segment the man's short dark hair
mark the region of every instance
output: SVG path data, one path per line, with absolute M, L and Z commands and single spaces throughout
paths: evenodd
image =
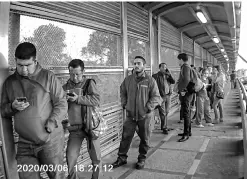
M 195 65 L 190 65 L 191 68 L 195 67 L 193 66 Z
M 165 62 L 163 62 L 159 64 L 159 67 L 160 69 L 162 64 L 167 65 Z
M 145 63 L 146 65 L 146 61 L 144 57 L 140 56 L 135 56 L 134 60 L 135 59 L 139 58 L 142 59 L 144 65 Z
M 82 72 L 84 69 L 84 62 L 82 60 L 78 59 L 73 59 L 73 60 L 69 62 L 68 67 L 69 68 L 70 67 L 74 68 L 81 67 Z
M 36 58 L 36 49 L 34 45 L 35 44 L 33 44 L 29 42 L 22 42 L 24 43 L 20 43 L 17 47 L 15 51 L 15 57 L 22 60 L 31 59 L 29 58 L 34 57 L 35 60 Z
M 188 61 L 188 55 L 185 53 L 181 53 L 176 57 L 180 60 L 184 60 L 182 61 L 186 62 Z

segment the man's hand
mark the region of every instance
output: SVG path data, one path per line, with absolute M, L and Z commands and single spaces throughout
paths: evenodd
M 29 102 L 23 103 L 25 102 L 18 102 L 17 99 L 15 99 L 12 104 L 12 108 L 17 110 L 20 111 L 24 110 L 25 109 L 30 105 Z
M 74 96 L 71 96 L 67 95 L 67 97 L 66 97 L 68 101 L 73 102 L 77 100 L 79 96 L 74 92 L 73 93 Z
M 50 119 L 49 118 L 46 122 L 45 127 L 45 131 L 46 129 L 47 133 L 51 133 L 56 127 L 56 126 L 55 122 Z

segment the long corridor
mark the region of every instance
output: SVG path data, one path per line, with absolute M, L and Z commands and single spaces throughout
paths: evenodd
M 192 137 L 187 141 L 182 143 L 176 142 L 180 137 L 176 135 L 181 132 L 182 132 L 183 124 L 178 124 L 179 115 L 178 111 L 169 118 L 169 126 L 174 129 L 166 136 L 158 129 L 154 129 L 151 141 L 151 146 L 146 163 L 145 168 L 141 170 L 136 170 L 135 165 L 138 155 L 139 137 L 135 137 L 132 143 L 131 148 L 128 154 L 128 164 L 110 171 L 111 170 L 103 171 L 103 179 L 186 179 L 238 179 L 243 178 L 243 166 L 244 162 L 243 145 L 243 132 L 241 126 L 241 113 L 239 103 L 239 98 L 237 89 L 231 90 L 227 84 L 226 91 L 227 96 L 224 101 L 224 122 L 216 125 L 214 127 L 196 128 L 192 126 Z M 110 164 L 117 159 L 117 150 L 103 158 L 103 164 Z M 88 178 L 89 174 L 81 173 L 81 178 Z M 214 114 L 211 112 L 212 118 L 214 118 Z

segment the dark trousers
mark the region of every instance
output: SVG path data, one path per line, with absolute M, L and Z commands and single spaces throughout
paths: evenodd
M 62 169 L 60 168 L 63 166 L 64 148 L 64 132 L 62 131 L 55 137 L 51 138 L 48 142 L 43 145 L 30 144 L 21 142 L 18 143 L 16 157 L 18 166 L 22 167 L 18 167 L 19 171 L 18 171 L 20 179 L 40 179 L 40 172 L 41 166 L 42 164 L 44 170 L 48 172 L 47 173 L 50 179 L 60 179 L 64 178 L 63 175 L 64 174 Z M 55 171 L 55 167 L 60 167 L 58 168 Z
M 151 120 L 153 113 L 148 113 L 145 118 L 137 121 L 132 118 L 128 117 L 126 119 L 123 126 L 122 140 L 121 141 L 118 153 L 118 157 L 123 161 L 127 160 L 127 154 L 135 132 L 136 131 L 136 127 L 137 125 L 139 130 L 138 132 L 139 138 L 140 136 L 139 152 L 138 161 L 145 161 L 147 153 L 149 149 L 149 142 L 151 134 Z
M 68 170 L 69 176 L 68 174 L 68 179 L 79 179 L 76 171 L 80 171 L 80 169 L 75 167 L 77 163 L 77 160 L 80 154 L 80 151 L 82 143 L 85 138 L 87 139 L 87 145 L 88 151 L 90 158 L 92 161 L 92 165 L 93 167 L 88 166 L 84 166 L 85 168 L 85 172 L 87 172 L 87 170 L 93 171 L 92 178 L 93 179 L 97 179 L 99 178 L 101 165 L 100 163 L 101 159 L 100 141 L 99 139 L 95 140 L 88 140 L 86 136 L 86 133 L 82 130 L 81 125 L 76 125 L 68 127 L 69 131 L 70 132 L 67 146 L 66 155 L 68 166 Z
M 161 130 L 166 129 L 167 129 L 167 117 L 169 112 L 170 106 L 170 95 L 165 95 L 167 96 L 162 97 L 163 101 L 161 105 L 159 106 L 158 107 L 160 117 L 161 121 Z
M 191 133 L 191 103 L 193 96 L 193 95 L 188 93 L 187 91 L 186 94 L 183 96 L 179 95 L 179 98 L 181 102 L 181 109 L 180 113 L 182 117 L 184 120 L 184 135 L 189 135 L 187 134 Z

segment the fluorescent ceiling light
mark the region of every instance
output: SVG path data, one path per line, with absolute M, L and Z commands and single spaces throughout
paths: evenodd
M 230 59 L 226 58 L 226 62 L 227 61 Z
M 227 55 L 224 55 L 225 58 L 227 58 Z
M 220 49 L 222 53 L 223 51 L 224 53 L 224 49 Z
M 213 40 L 215 43 L 219 43 L 219 39 L 216 37 L 214 37 Z
M 203 13 L 201 11 L 197 11 L 199 12 L 196 12 L 197 17 L 200 19 L 201 23 L 207 23 L 207 20 Z

